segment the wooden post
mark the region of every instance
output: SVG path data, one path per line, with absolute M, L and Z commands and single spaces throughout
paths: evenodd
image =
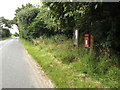
M 90 53 L 92 56 L 94 44 L 94 39 L 93 35 L 90 35 Z

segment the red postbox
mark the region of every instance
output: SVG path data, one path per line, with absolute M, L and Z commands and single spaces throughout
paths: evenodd
M 90 47 L 90 34 L 85 34 L 84 37 L 84 46 L 86 47 Z

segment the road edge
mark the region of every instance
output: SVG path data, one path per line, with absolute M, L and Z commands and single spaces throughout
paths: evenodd
M 33 59 L 33 58 L 28 52 L 25 48 L 23 44 L 21 42 L 20 40 L 21 45 L 24 50 L 25 55 L 29 58 L 30 61 L 27 61 L 27 62 L 32 68 L 33 70 L 34 68 L 34 72 L 35 72 L 37 77 L 40 78 L 42 76 L 41 80 L 43 77 L 46 83 L 44 84 L 48 84 L 46 85 L 50 87 L 48 88 L 55 88 L 56 87 L 52 81 L 46 74 L 41 66 L 37 63 L 35 59 Z M 38 74 L 39 74 L 39 75 L 38 76 Z M 39 81 L 39 80 L 38 79 L 38 81 Z

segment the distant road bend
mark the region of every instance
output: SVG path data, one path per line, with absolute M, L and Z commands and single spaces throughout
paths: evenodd
M 2 88 L 53 88 L 53 84 L 52 84 L 50 79 L 48 78 L 47 77 L 44 73 L 40 67 L 38 67 L 37 63 L 33 60 L 32 59 L 27 53 L 21 44 L 19 38 L 9 38 L 9 39 L 2 41 L 0 41 L 0 53 L 3 55 L 0 55 L 0 58 L 2 58 Z

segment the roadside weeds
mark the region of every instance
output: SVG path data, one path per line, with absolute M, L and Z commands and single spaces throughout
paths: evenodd
M 107 88 L 107 87 L 103 85 L 99 82 L 95 80 L 94 80 L 89 76 L 86 74 L 78 72 L 75 71 L 72 65 L 73 64 L 66 65 L 68 64 L 64 64 L 59 60 L 52 54 L 47 51 L 50 49 L 46 48 L 42 48 L 42 49 L 34 45 L 33 45 L 30 43 L 23 40 L 21 40 L 24 46 L 28 51 L 28 52 L 37 62 L 43 69 L 48 77 L 50 78 L 57 88 Z

